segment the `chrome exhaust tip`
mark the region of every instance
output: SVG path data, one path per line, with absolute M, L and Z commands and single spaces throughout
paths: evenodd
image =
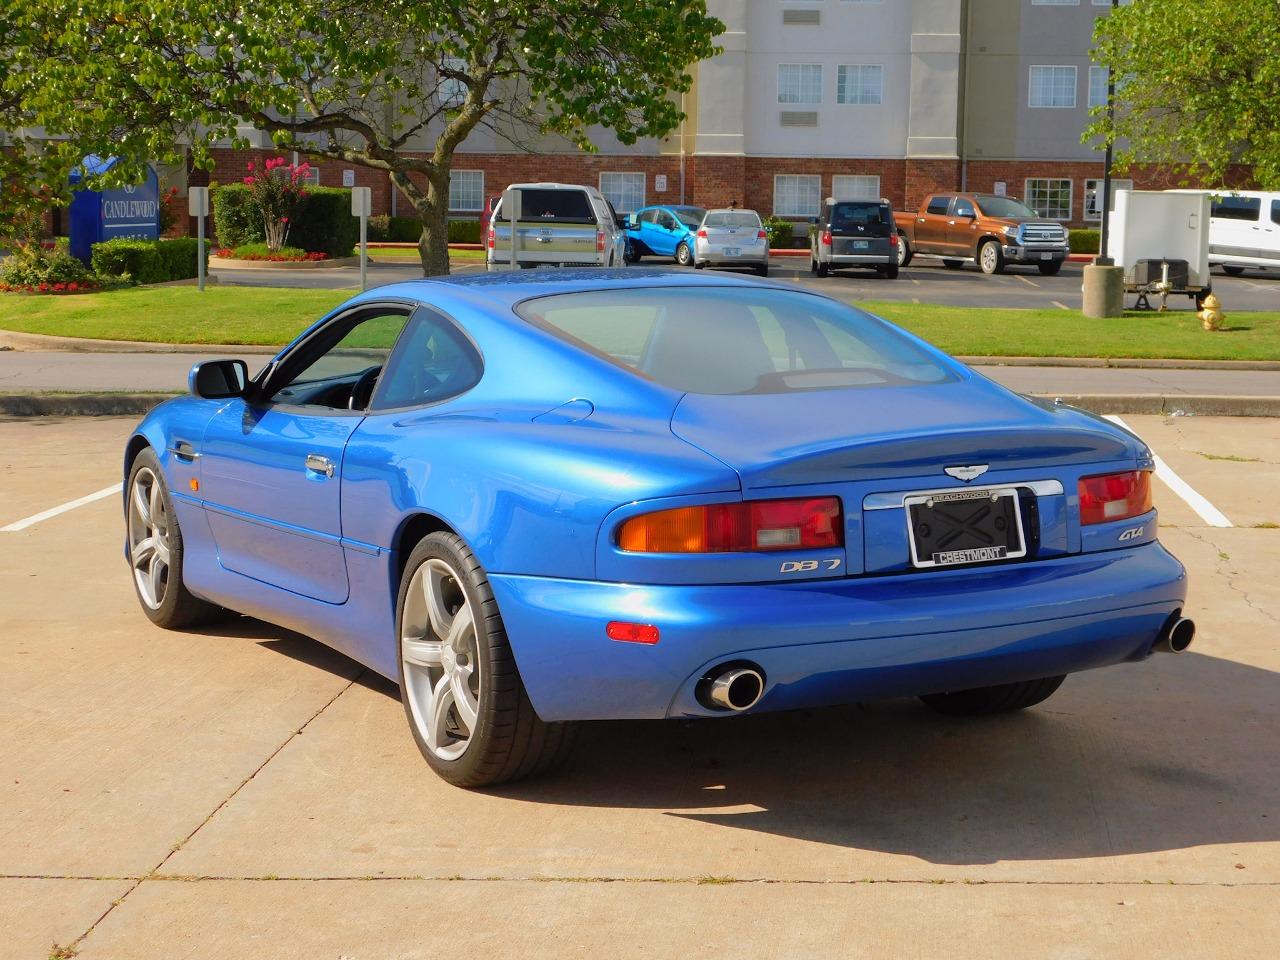
M 1192 619 L 1176 616 L 1171 618 L 1162 630 L 1152 648 L 1153 652 L 1181 653 L 1188 649 L 1194 640 L 1196 628 Z
M 759 670 L 751 666 L 732 666 L 710 674 L 708 678 L 710 682 L 705 688 L 705 706 L 739 712 L 749 709 L 759 701 L 764 691 L 764 677 Z

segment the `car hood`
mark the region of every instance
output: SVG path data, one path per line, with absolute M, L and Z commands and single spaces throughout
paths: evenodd
M 975 374 L 968 379 L 943 384 L 762 395 L 721 396 L 686 394 L 674 412 L 670 427 L 676 435 L 723 461 L 738 472 L 745 489 L 930 475 L 954 465 L 985 464 L 994 470 L 1133 459 L 1146 455 L 1142 443 L 1128 433 L 1083 411 L 1029 400 Z

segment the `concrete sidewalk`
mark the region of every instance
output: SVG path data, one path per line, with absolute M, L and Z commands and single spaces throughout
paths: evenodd
M 81 353 L 15 350 L 0 353 L 0 393 L 62 392 L 180 392 L 186 389 L 186 375 L 193 362 L 213 356 L 241 356 L 255 373 L 269 358 L 262 353 Z M 1173 401 L 1180 396 L 1280 398 L 1280 370 L 1079 367 L 979 365 L 977 370 L 1017 391 L 1042 395 L 1117 395 L 1166 397 Z

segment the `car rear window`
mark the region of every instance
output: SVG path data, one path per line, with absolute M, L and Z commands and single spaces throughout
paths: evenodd
M 595 223 L 595 218 L 588 196 L 584 191 L 568 189 L 524 188 L 521 192 L 521 221 L 531 221 L 574 223 Z M 506 211 L 499 208 L 496 219 L 501 222 L 508 220 Z
M 861 226 L 865 231 L 875 235 L 888 235 L 891 214 L 888 206 L 873 202 L 837 202 L 832 208 L 830 223 L 831 229 L 836 230 L 856 229 Z
M 714 212 L 707 215 L 702 225 L 708 228 L 758 228 L 762 225 L 757 214 L 748 212 Z
M 951 370 L 891 324 L 843 304 L 810 294 L 762 287 L 667 287 L 585 291 L 526 300 L 516 307 L 520 316 L 583 348 L 651 380 L 677 391 L 706 394 L 766 394 L 879 386 L 933 384 L 955 379 Z
M 700 225 L 705 215 L 706 211 L 700 208 L 678 207 L 673 209 L 676 216 L 684 225 L 696 230 Z

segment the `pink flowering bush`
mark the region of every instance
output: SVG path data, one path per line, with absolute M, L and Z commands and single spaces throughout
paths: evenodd
M 309 163 L 292 164 L 283 157 L 270 157 L 259 166 L 252 161 L 247 164 L 247 174 L 242 181 L 250 189 L 251 203 L 257 208 L 263 224 L 267 248 L 273 253 L 283 247 L 287 239 L 290 219 L 298 203 L 307 196 L 305 177 L 310 169 Z

